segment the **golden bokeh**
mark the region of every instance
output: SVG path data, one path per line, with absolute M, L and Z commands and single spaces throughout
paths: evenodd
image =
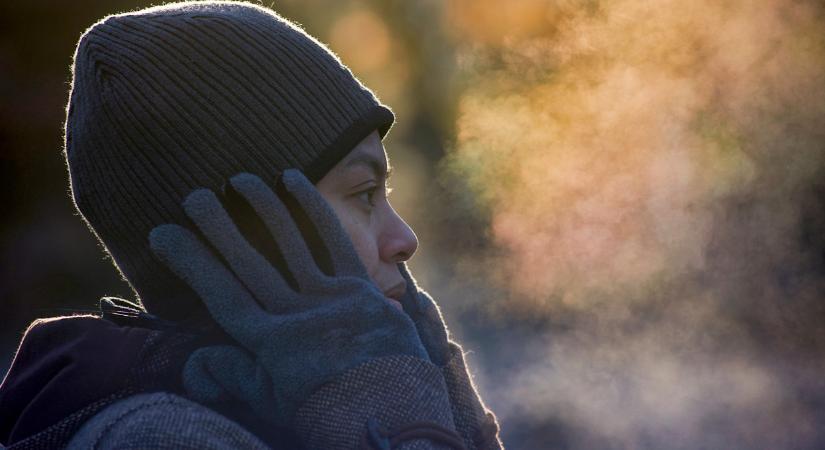
M 530 358 L 491 392 L 502 415 L 565 422 L 576 448 L 664 448 L 753 448 L 810 447 L 815 441 L 816 410 L 797 400 L 798 378 L 788 379 L 787 368 L 811 378 L 825 367 L 809 358 L 806 342 L 822 342 L 823 332 L 806 318 L 820 301 L 821 280 L 799 268 L 808 257 L 796 231 L 807 213 L 801 200 L 822 175 L 825 110 L 825 18 L 817 3 L 785 0 L 745 1 L 521 1 L 451 1 L 444 14 L 459 48 L 458 61 L 467 83 L 459 102 L 455 141 L 443 166 L 448 178 L 462 180 L 489 221 L 490 251 L 471 253 L 460 265 L 466 275 L 489 280 L 505 294 L 469 303 L 503 317 L 547 317 L 566 325 L 524 345 L 523 355 Z M 778 280 L 777 271 L 799 271 L 791 291 Z M 782 349 L 783 363 L 778 365 L 764 342 Z

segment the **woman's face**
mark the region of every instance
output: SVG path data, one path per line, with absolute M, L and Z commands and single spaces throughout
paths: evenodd
M 416 235 L 390 205 L 386 183 L 389 175 L 389 164 L 378 132 L 374 132 L 363 140 L 319 181 L 316 186 L 320 193 L 335 211 L 373 281 L 389 300 L 400 307 L 399 301 L 405 290 L 405 282 L 397 267 L 397 263 L 408 260 L 416 251 L 418 243 Z

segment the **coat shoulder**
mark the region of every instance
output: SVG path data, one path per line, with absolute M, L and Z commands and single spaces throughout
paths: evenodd
M 200 449 L 219 450 L 232 449 L 255 450 L 271 449 L 251 433 L 235 422 L 202 405 L 170 393 L 151 393 L 134 395 L 113 403 L 88 420 L 69 442 L 67 449 L 72 450 L 101 449 L 136 449 L 143 448 L 166 449 Z

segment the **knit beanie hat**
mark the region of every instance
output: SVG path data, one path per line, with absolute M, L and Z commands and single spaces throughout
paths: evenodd
M 243 171 L 253 173 L 272 184 L 279 171 L 296 167 L 316 183 L 360 141 L 376 129 L 383 138 L 395 120 L 393 114 L 325 46 L 288 21 L 264 7 L 240 2 L 184 2 L 106 17 L 87 30 L 80 39 L 74 57 L 73 78 L 65 131 L 65 149 L 74 203 L 148 311 L 168 319 L 183 319 L 200 306 L 195 294 L 154 258 L 147 243 L 150 229 L 162 223 L 188 224 L 180 203 L 194 188 L 203 187 L 219 190 L 230 176 Z

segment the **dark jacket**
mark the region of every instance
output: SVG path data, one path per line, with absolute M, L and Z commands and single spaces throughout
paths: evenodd
M 320 389 L 301 406 L 292 429 L 272 429 L 239 404 L 203 405 L 188 400 L 181 384 L 181 370 L 191 351 L 225 337 L 174 330 L 144 318 L 112 319 L 88 315 L 38 320 L 27 330 L 14 361 L 0 389 L 0 442 L 12 449 L 101 448 L 252 448 L 381 448 L 381 441 L 388 445 L 396 435 L 397 448 L 456 448 L 456 443 L 442 431 L 458 430 L 464 448 L 500 448 L 495 419 L 483 406 L 467 374 L 460 346 L 454 346 L 454 357 L 443 369 L 416 358 L 401 356 L 376 359 L 345 373 Z M 376 423 L 392 425 L 388 429 Z

